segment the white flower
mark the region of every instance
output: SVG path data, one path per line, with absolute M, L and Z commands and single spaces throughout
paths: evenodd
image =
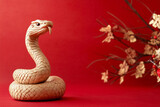
M 160 77 L 158 75 L 157 78 L 157 82 L 160 82 Z
M 157 73 L 156 68 L 153 68 L 151 72 L 150 76 L 157 76 Z
M 153 19 L 148 23 L 151 25 L 155 28 L 157 28 L 157 26 L 160 30 L 160 15 L 159 15 L 155 13 L 153 13 L 152 17 Z
M 160 57 L 160 48 L 157 50 L 155 50 L 156 59 L 159 59 Z
M 109 25 L 105 27 L 103 27 L 98 31 L 106 33 L 111 32 L 111 26 Z
M 119 65 L 120 69 L 118 73 L 119 76 L 120 74 L 120 84 L 123 83 L 124 79 L 124 76 L 127 72 L 129 68 L 129 67 L 125 60 L 124 61 L 123 63 Z
M 108 82 L 108 70 L 106 70 L 106 72 L 101 73 L 102 75 L 101 79 L 102 81 L 103 79 L 104 83 Z
M 142 76 L 145 72 L 145 66 L 143 61 L 142 60 L 136 68 L 136 72 L 132 75 L 135 75 L 136 79 L 139 78 L 143 77 Z
M 109 32 L 107 36 L 102 42 L 103 44 L 105 42 L 110 43 L 112 38 L 113 40 L 114 38 L 113 33 L 111 32 Z
M 120 79 L 120 83 L 121 85 L 124 81 L 124 76 L 121 76 Z
M 127 48 L 126 50 L 125 48 L 125 52 L 127 55 L 127 57 L 131 58 L 135 58 L 136 56 L 136 51 L 135 50 L 131 48 Z
M 129 40 L 132 44 L 133 43 L 137 41 L 135 37 L 136 36 L 130 36 Z
M 107 43 L 111 42 L 111 39 L 114 39 L 113 32 L 112 34 L 111 26 L 109 25 L 105 27 L 102 27 L 99 31 L 101 32 L 108 33 L 106 38 L 102 41 L 102 43 L 107 42 Z
M 144 50 L 144 54 L 148 55 L 152 55 L 154 52 L 155 48 L 154 47 L 147 44 L 146 46 L 145 44 Z
M 131 42 L 132 43 L 136 42 L 137 41 L 135 37 L 133 32 L 129 30 L 130 31 L 128 31 L 124 33 L 124 37 L 123 38 Z

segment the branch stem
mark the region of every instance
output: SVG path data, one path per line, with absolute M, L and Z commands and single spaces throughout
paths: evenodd
M 144 23 L 144 25 L 145 23 L 147 27 L 153 31 L 156 31 L 147 23 L 137 11 L 135 8 L 134 9 L 132 5 L 128 0 L 124 0 L 127 4 L 132 10 Z

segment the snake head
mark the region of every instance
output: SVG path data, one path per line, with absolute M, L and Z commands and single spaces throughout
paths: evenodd
M 53 25 L 52 21 L 42 20 L 34 20 L 36 21 L 32 21 L 30 26 L 29 27 L 27 31 L 27 34 L 31 36 L 38 36 L 45 33 L 49 31 L 49 34 L 51 34 L 51 30 L 53 29 L 51 29 Z

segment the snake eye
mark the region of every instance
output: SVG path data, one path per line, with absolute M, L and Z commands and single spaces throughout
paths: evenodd
M 37 26 L 40 26 L 40 23 L 36 23 Z

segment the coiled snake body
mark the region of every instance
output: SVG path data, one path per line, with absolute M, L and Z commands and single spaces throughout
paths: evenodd
M 51 29 L 53 25 L 51 21 L 43 20 L 35 20 L 37 21 L 32 21 L 32 22 L 27 31 L 25 41 L 26 46 L 29 53 L 34 61 L 35 61 L 36 67 L 32 69 L 19 69 L 15 70 L 13 74 L 13 79 L 16 80 L 12 82 L 9 87 L 9 92 L 12 98 L 16 99 L 17 100 L 47 100 L 60 98 L 64 95 L 65 89 L 65 83 L 60 77 L 56 76 L 50 76 L 50 66 L 49 62 L 39 47 L 38 42 L 38 37 L 42 34 L 48 31 L 51 33 Z

